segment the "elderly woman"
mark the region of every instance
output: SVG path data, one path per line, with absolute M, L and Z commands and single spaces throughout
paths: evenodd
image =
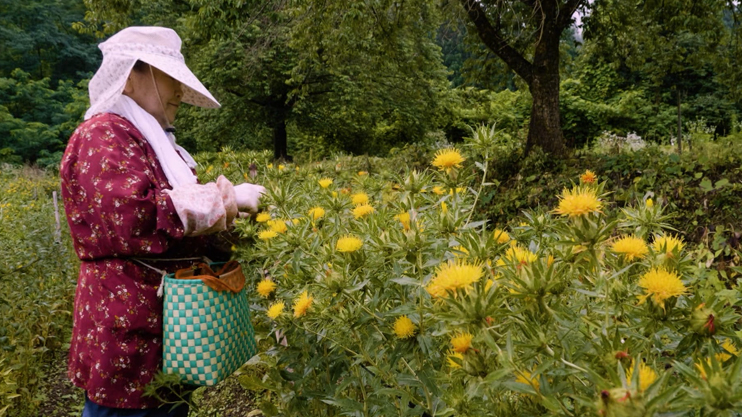
M 153 399 L 143 396 L 144 388 L 162 366 L 162 300 L 156 295 L 162 276 L 153 269 L 175 270 L 191 264 L 181 259 L 196 256 L 214 256 L 211 235 L 228 229 L 238 211 L 255 211 L 263 188 L 252 184 L 233 185 L 222 176 L 215 183 L 199 184 L 195 175 L 195 162 L 185 149 L 176 144 L 172 125 L 181 102 L 215 109 L 220 105 L 187 67 L 180 52 L 181 40 L 173 30 L 159 27 L 131 27 L 121 31 L 100 45 L 104 60 L 89 84 L 91 105 L 83 122 L 72 135 L 63 158 L 60 171 L 65 208 L 76 252 L 81 261 L 74 311 L 74 323 L 69 360 L 69 376 L 73 383 L 87 391 L 83 416 L 186 416 L 187 406 L 171 412 Z

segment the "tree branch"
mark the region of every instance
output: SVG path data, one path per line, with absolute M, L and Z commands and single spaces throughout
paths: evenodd
M 532 77 L 532 64 L 525 59 L 520 53 L 507 43 L 501 35 L 492 26 L 480 4 L 477 0 L 460 0 L 472 23 L 476 26 L 479 37 L 488 48 L 499 57 L 517 74 L 530 84 Z
M 568 0 L 559 10 L 558 24 L 560 29 L 566 28 L 571 22 L 572 17 L 576 11 L 582 4 L 585 0 Z

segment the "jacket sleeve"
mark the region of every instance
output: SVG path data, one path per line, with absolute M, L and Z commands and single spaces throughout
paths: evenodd
M 155 175 L 156 158 L 150 148 L 141 145 L 143 141 L 126 123 L 104 118 L 83 126 L 70 139 L 60 170 L 65 208 L 78 255 L 83 260 L 114 256 L 146 256 L 164 253 L 170 246 L 184 236 L 184 228 L 166 191 L 170 184 Z
M 231 182 L 224 176 L 220 176 L 216 182 L 204 184 L 194 184 L 178 187 L 167 192 L 183 225 L 187 236 L 198 236 L 227 230 L 232 221 L 238 212 L 234 188 Z

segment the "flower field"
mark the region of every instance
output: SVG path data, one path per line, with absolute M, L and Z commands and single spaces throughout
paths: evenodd
M 734 415 L 742 411 L 742 380 L 739 277 L 740 249 L 711 239 L 696 243 L 684 239 L 672 211 L 671 197 L 663 193 L 619 203 L 603 178 L 586 167 L 561 193 L 543 198 L 554 202 L 497 224 L 484 220 L 477 209 L 496 186 L 489 181 L 494 132 L 481 127 L 465 143 L 429 154 L 426 168 L 414 170 L 388 159 L 345 156 L 302 164 L 271 164 L 267 153 L 225 151 L 199 155 L 201 181 L 210 181 L 223 174 L 235 182 L 250 181 L 265 185 L 268 191 L 257 216 L 238 220 L 235 257 L 243 261 L 260 352 L 243 367 L 236 379 L 252 392 L 263 415 L 336 416 L 531 416 L 535 415 L 664 416 Z M 52 352 L 64 352 L 69 328 L 77 265 L 60 205 L 61 224 L 57 230 L 52 193 L 59 186 L 55 175 L 24 168 L 7 168 L 2 171 L 0 207 L 3 284 L 0 288 L 0 415 L 37 415 L 45 400 L 44 385 Z M 193 410 L 192 416 L 214 415 L 208 410 Z
M 492 132 L 481 128 L 463 147 L 438 151 L 427 171 L 392 169 L 379 160 L 340 158 L 335 161 L 300 165 L 265 165 L 259 156 L 223 152 L 201 175 L 208 180 L 222 173 L 235 180 L 250 179 L 249 164 L 260 166 L 253 180 L 267 186 L 263 212 L 236 225 L 244 239 L 235 249 L 253 283 L 251 295 L 254 322 L 262 348 L 238 377 L 244 386 L 264 393 L 260 408 L 264 415 L 442 416 L 589 415 L 612 416 L 687 415 L 731 415 L 742 410 L 742 362 L 738 357 L 740 341 L 739 251 L 732 251 L 730 274 L 712 267 L 716 254 L 706 245 L 687 244 L 670 225 L 665 196 L 636 200 L 619 209 L 599 177 L 588 170 L 555 199 L 556 205 L 526 212 L 506 224 L 493 224 L 473 218 L 473 207 L 488 184 L 481 179 L 488 168 L 484 151 L 492 144 Z

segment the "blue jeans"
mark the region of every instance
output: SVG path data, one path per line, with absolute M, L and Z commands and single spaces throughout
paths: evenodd
M 187 404 L 181 405 L 176 409 L 170 412 L 171 405 L 167 405 L 154 409 L 127 409 L 113 408 L 99 405 L 89 400 L 86 395 L 84 408 L 82 413 L 82 417 L 188 417 L 189 408 Z

